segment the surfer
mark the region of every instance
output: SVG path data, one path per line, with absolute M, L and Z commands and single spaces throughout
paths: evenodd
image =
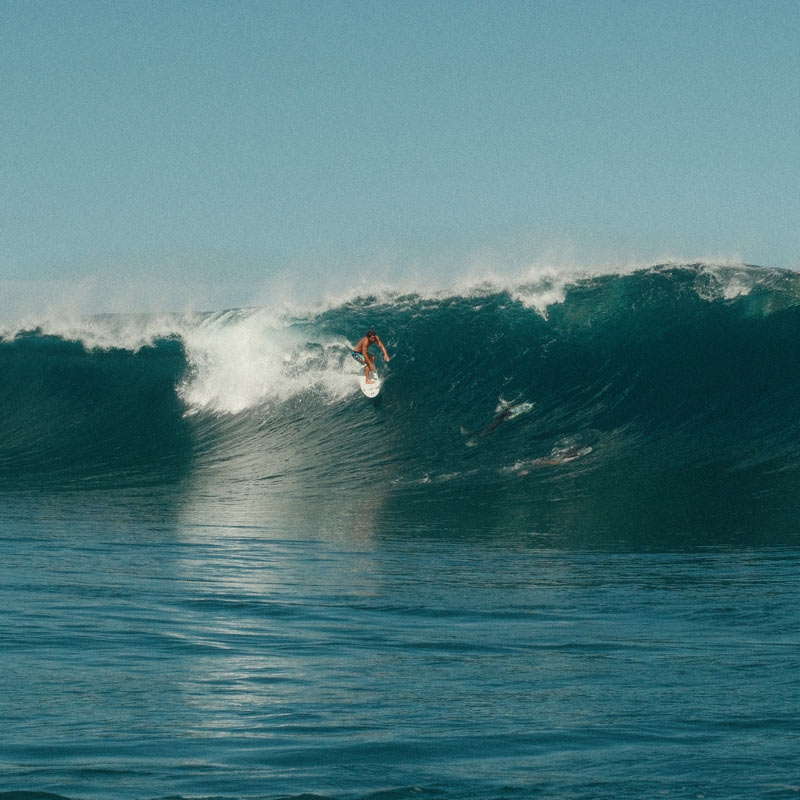
M 507 401 L 500 398 L 499 403 L 495 411 L 495 417 L 485 426 L 480 430 L 476 432 L 468 430 L 461 426 L 461 434 L 473 437 L 467 442 L 468 446 L 473 446 L 477 444 L 476 437 L 482 437 L 486 436 L 495 430 L 506 421 L 533 408 L 533 403 L 522 403 L 515 401 Z
M 506 402 L 501 400 L 501 404 L 498 408 L 495 418 L 478 433 L 479 436 L 484 436 L 490 433 L 500 426 L 504 422 L 511 417 L 515 415 L 515 410 L 518 404 L 512 402 L 506 404 Z
M 374 359 L 368 350 L 370 345 L 377 343 L 381 350 L 385 361 L 389 362 L 390 358 L 385 347 L 377 333 L 373 330 L 369 330 L 365 336 L 361 338 L 359 342 L 351 352 L 354 358 L 365 367 L 365 380 L 368 385 L 374 383 L 370 377 L 371 372 L 376 370 Z

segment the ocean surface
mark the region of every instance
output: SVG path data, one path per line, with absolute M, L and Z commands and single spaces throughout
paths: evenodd
M 62 313 L 0 324 L 0 800 L 152 800 L 164 798 L 385 800 L 479 798 L 799 798 L 800 777 L 800 274 L 755 267 L 675 264 L 616 272 L 549 273 L 430 291 L 354 296 L 304 309 L 281 306 L 176 314 L 73 316 Z M 349 347 L 374 326 L 390 353 L 379 399 L 362 397 Z

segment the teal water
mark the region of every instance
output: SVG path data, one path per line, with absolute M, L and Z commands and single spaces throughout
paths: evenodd
M 543 308 L 534 300 L 553 286 L 492 287 L 447 296 L 370 298 L 287 318 L 256 309 L 181 317 L 100 318 L 7 331 L 0 343 L 2 422 L 0 456 L 0 798 L 93 798 L 487 798 L 797 798 L 800 694 L 798 483 L 798 278 L 793 273 L 694 266 L 597 277 L 567 285 L 560 300 Z M 377 326 L 392 356 L 379 402 L 360 397 L 346 347 L 369 323 Z

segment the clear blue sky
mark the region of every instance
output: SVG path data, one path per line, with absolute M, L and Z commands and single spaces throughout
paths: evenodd
M 0 281 L 75 279 L 89 273 L 110 281 L 157 275 L 183 286 L 188 296 L 202 282 L 237 288 L 219 301 L 248 303 L 247 289 L 284 270 L 312 281 L 337 273 L 345 283 L 374 261 L 456 266 L 478 251 L 508 252 L 523 260 L 566 247 L 619 260 L 721 256 L 769 266 L 800 268 L 800 0 L 588 2 L 304 0 L 244 2 L 0 0 Z

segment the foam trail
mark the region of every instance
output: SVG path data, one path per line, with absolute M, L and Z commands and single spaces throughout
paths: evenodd
M 338 398 L 354 391 L 354 385 L 341 370 L 348 343 L 322 337 L 320 341 L 308 341 L 305 326 L 295 324 L 266 310 L 229 311 L 208 317 L 182 334 L 190 372 L 179 388 L 179 393 L 192 414 L 204 410 L 233 414 L 257 407 L 268 401 L 283 401 L 316 388 L 325 392 L 329 397 Z

